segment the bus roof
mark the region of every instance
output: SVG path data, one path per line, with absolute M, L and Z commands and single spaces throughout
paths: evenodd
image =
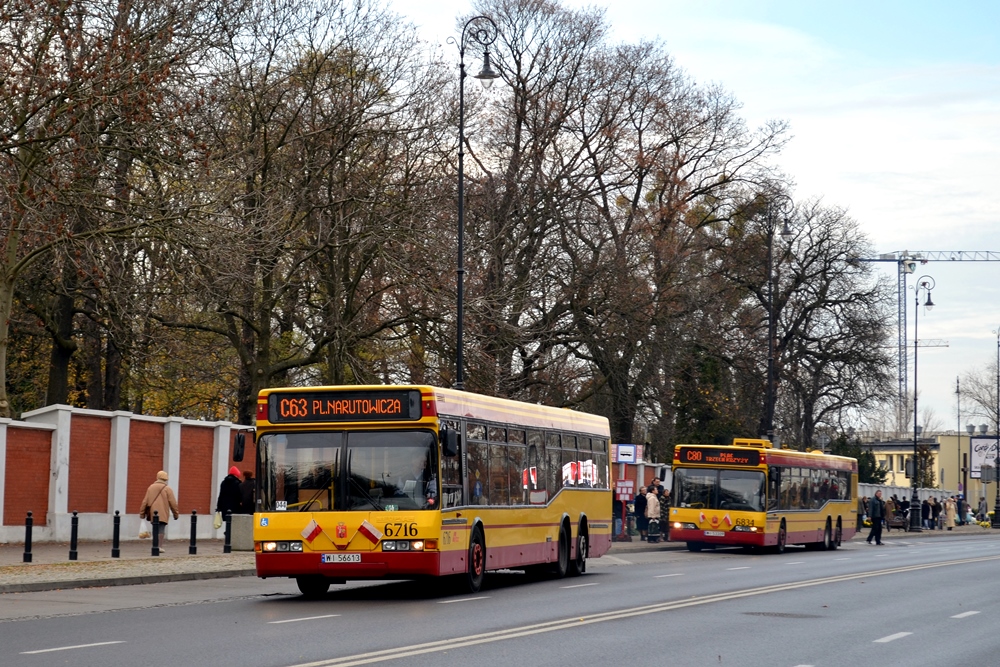
M 557 408 L 508 399 L 487 396 L 461 390 L 423 385 L 339 385 L 334 386 L 268 388 L 260 391 L 258 402 L 266 403 L 270 394 L 290 392 L 362 392 L 368 390 L 420 390 L 423 402 L 434 401 L 434 410 L 439 416 L 472 419 L 502 423 L 515 423 L 527 427 L 556 429 L 589 434 L 596 437 L 611 438 L 608 418 L 565 408 Z

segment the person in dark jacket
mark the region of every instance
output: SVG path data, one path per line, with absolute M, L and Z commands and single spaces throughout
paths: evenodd
M 221 483 L 215 511 L 221 513 L 224 520 L 227 513 L 237 514 L 241 513 L 242 505 L 242 495 L 240 485 L 239 470 L 235 465 L 229 469 L 229 474 L 225 477 Z
M 642 486 L 639 486 L 634 502 L 634 514 L 637 528 L 640 534 L 640 540 L 644 542 L 647 538 L 647 532 L 649 521 L 646 515 L 647 500 L 645 493 L 646 489 Z
M 881 545 L 882 524 L 886 517 L 886 505 L 882 498 L 882 493 L 879 489 L 870 501 L 869 506 L 869 517 L 872 524 L 870 533 L 866 540 L 868 544 L 872 543 L 874 537 L 876 545 Z
M 241 511 L 245 514 L 253 514 L 255 511 L 255 481 L 253 477 L 253 472 L 249 470 L 243 470 L 243 481 L 240 485 L 241 495 Z

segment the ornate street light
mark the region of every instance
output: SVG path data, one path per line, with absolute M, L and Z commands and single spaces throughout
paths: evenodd
M 995 432 L 997 436 L 996 445 L 996 454 L 995 471 L 1000 475 L 1000 327 L 995 333 L 997 333 L 997 383 L 995 423 Z M 1000 476 L 998 478 L 994 510 L 991 525 L 995 529 L 1000 529 Z
M 761 431 L 761 436 L 774 443 L 774 416 L 776 399 L 775 356 L 776 321 L 774 314 L 774 300 L 775 278 L 773 268 L 773 252 L 775 225 L 773 213 L 773 205 L 768 204 L 767 233 L 768 310 L 768 348 L 765 413 Z M 791 237 L 793 233 L 789 225 L 787 217 L 783 217 L 781 236 L 786 239 Z
M 454 386 L 458 389 L 464 389 L 463 333 L 464 323 L 464 133 L 464 81 L 466 77 L 464 58 L 466 45 L 470 39 L 483 48 L 483 66 L 480 72 L 474 76 L 488 88 L 499 75 L 491 66 L 489 47 L 497 38 L 498 29 L 493 20 L 485 16 L 474 16 L 465 23 L 458 43 L 460 59 L 458 174 L 458 192 L 457 279 L 456 359 L 456 376 Z M 449 43 L 455 43 L 454 38 L 449 38 Z
M 918 392 L 917 352 L 918 348 L 918 320 L 920 291 L 926 291 L 925 309 L 929 310 L 935 305 L 931 298 L 931 292 L 934 288 L 936 283 L 932 277 L 925 275 L 920 278 L 914 286 L 915 295 L 914 326 L 914 401 L 913 416 L 914 420 L 912 482 L 912 492 L 910 504 L 910 531 L 921 532 L 920 500 L 918 494 L 918 485 L 920 474 L 920 467 L 918 443 L 919 428 L 917 424 L 918 416 L 917 406 Z

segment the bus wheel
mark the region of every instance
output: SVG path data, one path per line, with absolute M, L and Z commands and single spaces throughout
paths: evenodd
M 552 570 L 553 575 L 557 578 L 562 578 L 566 576 L 569 570 L 570 554 L 570 538 L 568 533 L 564 528 L 560 530 L 558 549 L 558 555 L 557 560 L 554 564 Z
M 692 552 L 701 552 L 704 545 L 700 542 L 691 541 L 686 543 L 687 549 Z
M 296 576 L 296 582 L 299 589 L 303 596 L 308 599 L 318 599 L 324 597 L 328 591 L 331 583 L 329 579 L 320 575 Z
M 842 522 L 841 518 L 838 518 L 836 528 L 833 539 L 831 545 L 831 549 L 835 550 L 841 546 L 842 542 Z
M 830 519 L 828 517 L 825 528 L 822 546 L 823 550 L 832 550 L 835 548 L 833 545 L 832 531 Z
M 585 573 L 586 567 L 586 559 L 588 544 L 586 532 L 581 528 L 580 532 L 577 539 L 577 550 L 576 557 L 569 562 L 569 574 L 572 576 L 579 576 Z
M 465 577 L 464 588 L 471 593 L 475 593 L 479 591 L 485 578 L 486 556 L 485 541 L 481 530 L 477 527 L 473 532 L 470 542 L 468 556 L 468 569 Z
M 782 521 L 779 530 L 775 547 L 775 551 L 780 554 L 784 553 L 786 548 L 786 541 L 787 539 L 786 526 L 783 519 Z

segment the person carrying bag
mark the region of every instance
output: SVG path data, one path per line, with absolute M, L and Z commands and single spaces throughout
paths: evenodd
M 167 485 L 168 474 L 162 470 L 157 473 L 157 480 L 147 488 L 139 513 L 142 520 L 152 522 L 153 513 L 156 512 L 159 520 L 158 529 L 160 550 L 163 551 L 162 546 L 165 540 L 165 530 L 171 514 L 175 520 L 179 518 L 179 511 L 174 491 Z M 140 537 L 143 529 L 140 526 Z

